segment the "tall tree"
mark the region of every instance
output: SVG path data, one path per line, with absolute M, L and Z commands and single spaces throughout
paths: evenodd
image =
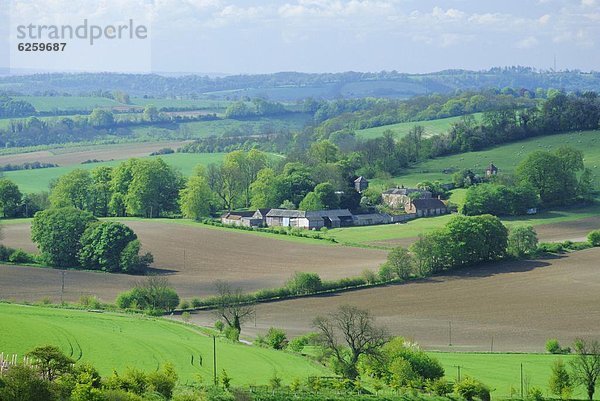
M 233 288 L 230 284 L 223 281 L 215 281 L 215 287 L 217 294 L 215 297 L 215 305 L 216 303 L 215 313 L 218 317 L 223 319 L 228 326 L 240 332 L 242 324 L 254 316 L 255 312 L 255 307 L 243 294 L 241 288 Z
M 571 365 L 574 377 L 577 383 L 584 386 L 589 400 L 592 401 L 600 374 L 600 342 L 596 340 L 587 340 L 579 339 L 575 341 L 574 347 L 576 355 L 571 361 Z
M 31 235 L 32 239 L 38 246 L 43 256 L 50 265 L 61 267 L 74 267 L 79 265 L 78 256 L 81 245 L 80 240 L 88 225 L 96 220 L 91 213 L 71 207 L 51 209 L 36 213 L 31 226 Z
M 359 376 L 358 363 L 361 356 L 369 356 L 376 355 L 389 338 L 385 329 L 376 325 L 374 318 L 368 310 L 364 310 L 348 305 L 342 305 L 334 312 L 326 316 L 317 316 L 313 321 L 313 326 L 319 331 L 319 342 L 324 348 L 332 353 L 335 360 L 338 373 L 347 378 L 353 380 Z
M 53 207 L 65 207 L 69 206 L 77 208 L 81 210 L 93 210 L 93 178 L 88 170 L 80 169 L 75 169 L 59 178 L 50 193 L 50 202 Z
M 7 179 L 0 179 L 0 207 L 2 211 L 4 217 L 14 217 L 18 214 L 23 198 L 22 194 L 17 185 L 11 181 Z
M 208 183 L 203 169 L 197 169 L 194 175 L 189 178 L 184 189 L 181 190 L 179 199 L 180 207 L 184 217 L 198 220 L 203 217 L 209 216 L 214 202 L 214 195 Z

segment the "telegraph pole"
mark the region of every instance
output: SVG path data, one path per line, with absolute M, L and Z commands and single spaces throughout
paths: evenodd
M 458 380 L 456 381 L 460 382 L 461 378 L 461 366 L 459 365 L 457 365 L 457 378 Z
M 63 269 L 61 272 L 61 304 L 63 303 L 63 299 L 65 286 L 65 273 L 66 273 Z
M 521 399 L 523 399 L 524 390 L 523 373 L 523 365 L 521 362 L 520 367 L 520 387 Z
M 213 381 L 215 386 L 217 386 L 218 385 L 217 380 L 217 366 L 216 347 L 216 336 L 213 335 Z
M 449 321 L 449 346 L 452 346 L 452 328 L 451 321 Z

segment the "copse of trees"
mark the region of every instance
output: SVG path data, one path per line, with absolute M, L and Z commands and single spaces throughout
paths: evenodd
M 466 198 L 461 210 L 463 214 L 470 216 L 485 214 L 492 214 L 497 216 L 512 215 L 521 215 L 526 214 L 529 209 L 536 208 L 539 202 L 537 193 L 534 187 L 527 183 L 517 186 L 509 186 L 490 183 L 484 183 L 482 184 L 470 186 L 466 193 Z
M 91 213 L 72 207 L 50 209 L 36 213 L 32 223 L 31 231 L 32 239 L 39 247 L 43 262 L 56 267 L 82 268 L 112 272 L 123 272 L 133 274 L 144 273 L 153 259 L 151 254 L 139 255 L 140 245 L 134 232 L 126 226 L 117 222 L 99 222 Z
M 537 151 L 530 154 L 517 166 L 516 173 L 520 181 L 533 187 L 539 196 L 543 205 L 565 205 L 579 198 L 586 198 L 589 193 L 593 191 L 590 179 L 591 172 L 583 166 L 583 152 L 567 146 L 562 146 L 556 152 Z M 576 175 L 582 171 L 580 180 Z

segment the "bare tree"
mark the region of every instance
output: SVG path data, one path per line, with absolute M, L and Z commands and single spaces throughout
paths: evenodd
M 338 364 L 338 369 L 344 377 L 354 380 L 359 375 L 357 367 L 360 355 L 367 355 L 377 357 L 380 347 L 387 342 L 388 336 L 385 329 L 375 325 L 374 318 L 368 310 L 364 310 L 348 305 L 342 305 L 337 310 L 326 317 L 318 316 L 313 320 L 313 326 L 320 331 L 319 341 L 323 347 L 331 352 Z
M 255 307 L 242 292 L 242 288 L 233 288 L 229 283 L 222 281 L 215 281 L 215 287 L 217 292 L 215 313 L 218 317 L 223 319 L 228 326 L 237 330 L 240 332 L 242 324 L 253 317 L 255 312 Z
M 597 381 L 600 376 L 600 343 L 598 340 L 588 341 L 581 339 L 576 339 L 574 346 L 577 357 L 571 361 L 575 380 L 580 384 L 586 387 L 587 394 L 590 401 L 592 400 L 595 392 Z

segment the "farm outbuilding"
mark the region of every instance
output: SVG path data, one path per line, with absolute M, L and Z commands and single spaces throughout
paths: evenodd
M 412 213 L 416 214 L 416 217 L 434 216 L 441 215 L 449 213 L 449 209 L 445 203 L 439 199 L 433 198 L 419 198 L 411 201 L 405 208 L 406 213 Z
M 221 221 L 223 224 L 239 226 L 253 227 L 257 227 L 263 225 L 263 220 L 260 218 L 255 218 L 256 211 L 239 211 L 237 212 L 227 212 L 221 216 Z
M 272 226 L 295 227 L 307 229 L 319 229 L 323 227 L 334 228 L 349 226 L 353 225 L 353 214 L 347 209 L 342 209 L 311 211 L 290 210 L 282 209 L 271 209 L 267 214 L 266 224 L 271 227 Z
M 418 197 L 422 199 L 427 199 L 432 197 L 432 193 L 429 191 L 420 189 L 412 188 L 407 188 L 403 187 L 390 189 L 383 192 L 382 195 L 383 203 L 389 207 L 395 209 L 404 209 L 408 205 L 409 205 L 412 197 Z

